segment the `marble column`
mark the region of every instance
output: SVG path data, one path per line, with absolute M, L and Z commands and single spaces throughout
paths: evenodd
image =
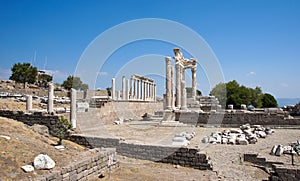
M 192 73 L 192 95 L 193 99 L 196 99 L 197 94 L 196 93 L 196 88 L 197 84 L 196 77 L 196 67 L 192 67 L 191 71 Z
M 181 70 L 182 66 L 180 61 L 178 60 L 176 60 L 176 66 L 175 64 L 176 68 L 176 107 L 179 109 L 181 106 Z
M 167 57 L 165 58 L 166 64 L 166 109 L 171 109 L 171 100 L 172 102 L 171 98 L 172 84 L 172 75 L 171 77 L 172 72 L 170 71 L 172 71 L 171 62 L 171 57 Z
M 121 91 L 117 91 L 117 100 L 121 100 Z
M 70 104 L 71 102 L 70 109 L 70 118 L 73 130 L 74 129 L 76 128 L 76 90 L 73 88 L 71 88 L 71 100 Z
M 147 82 L 144 82 L 144 100 L 147 100 Z
M 27 95 L 26 99 L 27 97 L 26 102 L 26 111 L 28 111 L 32 110 L 32 95 Z
M 129 94 L 130 90 L 130 83 L 128 79 L 126 81 L 126 90 L 125 94 L 126 94 L 125 98 L 128 102 L 129 98 L 129 96 L 130 92 Z
M 133 99 L 136 99 L 136 79 L 133 79 Z
M 188 109 L 187 108 L 187 102 L 186 98 L 187 100 L 186 90 L 185 75 L 185 69 L 183 66 L 181 69 L 181 108 L 179 109 L 184 110 Z
M 126 81 L 125 76 L 122 76 L 122 100 L 125 100 L 126 98 L 126 93 L 125 86 L 126 82 L 125 84 Z
M 136 96 L 137 100 L 140 100 L 140 80 L 137 79 L 137 87 Z
M 156 101 L 156 85 L 154 83 L 154 101 Z
M 174 108 L 175 107 L 174 92 L 174 67 L 171 66 L 171 79 L 170 77 L 171 83 L 171 107 Z
M 54 92 L 54 85 L 51 83 L 50 82 L 48 89 L 48 100 L 47 109 L 48 113 L 53 113 L 53 106 Z
M 116 94 L 115 85 L 115 78 L 112 78 L 112 82 L 111 93 L 112 100 L 115 100 L 116 99 L 116 95 L 114 94 Z

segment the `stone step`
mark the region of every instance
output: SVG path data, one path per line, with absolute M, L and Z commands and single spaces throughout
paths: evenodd
M 190 127 L 192 126 L 176 121 L 163 121 L 157 126 L 164 127 Z

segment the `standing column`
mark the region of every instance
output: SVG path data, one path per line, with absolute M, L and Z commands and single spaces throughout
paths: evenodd
M 140 97 L 140 80 L 137 79 L 137 88 L 136 95 L 137 93 L 136 97 L 139 101 Z
M 70 114 L 70 118 L 73 130 L 74 129 L 76 128 L 76 90 L 73 88 L 71 88 L 71 99 Z
M 28 111 L 32 110 L 32 95 L 27 95 L 26 106 L 26 111 Z
M 121 92 L 119 91 L 117 91 L 117 100 L 121 100 Z
M 133 97 L 133 80 L 134 79 L 130 78 L 130 83 L 129 88 L 130 86 L 129 95 L 129 99 L 132 99 Z
M 171 85 L 171 108 L 174 108 L 175 107 L 174 96 L 174 67 L 171 66 L 171 79 L 170 77 Z
M 172 87 L 171 89 L 172 84 L 171 71 L 171 57 L 167 57 L 165 58 L 166 64 L 166 109 L 171 109 L 171 93 Z
M 124 95 L 126 95 L 125 84 L 125 76 L 122 76 L 122 98 L 124 101 L 126 96 Z
M 115 100 L 116 99 L 116 95 L 114 94 L 116 94 L 115 90 L 116 92 L 115 87 L 115 78 L 112 78 L 112 83 L 111 94 L 112 100 Z
M 185 69 L 183 66 L 181 69 L 181 108 L 179 109 L 184 110 L 188 109 L 187 108 L 187 100 L 186 102 L 187 97 L 186 92 L 185 77 Z
M 178 60 L 176 60 L 176 66 L 175 64 L 176 68 L 176 107 L 179 109 L 181 106 L 181 62 Z
M 147 100 L 147 82 L 144 82 L 144 100 Z
M 156 85 L 154 83 L 154 101 L 156 101 Z
M 136 99 L 136 79 L 134 77 L 133 82 L 133 99 Z
M 128 102 L 129 99 L 129 97 L 130 85 L 129 80 L 126 80 L 126 94 L 125 98 Z
M 192 67 L 191 72 L 192 70 L 192 95 L 193 99 L 196 99 L 197 94 L 196 93 L 196 85 L 197 87 L 196 83 L 197 85 L 196 76 L 196 67 Z
M 48 102 L 47 109 L 48 113 L 53 113 L 53 100 L 54 94 L 53 96 L 54 92 L 54 87 L 52 83 L 50 83 L 48 89 Z

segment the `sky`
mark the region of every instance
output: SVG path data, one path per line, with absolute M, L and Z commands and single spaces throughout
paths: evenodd
M 28 62 L 52 75 L 55 82 L 61 83 L 70 75 L 77 75 L 77 71 L 86 64 L 97 69 L 97 73 L 92 72 L 96 79 L 91 88 L 104 88 L 111 86 L 111 78 L 116 76 L 117 88 L 121 86 L 120 76 L 125 75 L 128 79 L 132 73 L 136 73 L 144 75 L 154 79 L 157 83 L 158 94 L 164 94 L 164 74 L 165 67 L 164 56 L 173 56 L 173 48 L 180 47 L 186 58 L 196 57 L 199 62 L 197 72 L 197 88 L 207 96 L 216 83 L 211 80 L 215 73 L 222 73 L 225 82 L 236 80 L 241 84 L 250 87 L 260 86 L 264 92 L 270 93 L 277 98 L 293 98 L 300 97 L 300 80 L 298 76 L 300 64 L 300 0 L 231 0 L 225 1 L 217 0 L 173 1 L 127 0 L 101 0 L 96 1 L 88 0 L 0 0 L 0 77 L 7 80 L 11 74 L 10 70 L 14 63 L 23 62 Z M 129 38 L 139 33 L 154 32 L 165 37 L 169 35 L 181 39 L 187 39 L 188 35 L 180 32 L 181 27 L 190 30 L 190 33 L 196 33 L 207 47 L 202 46 L 193 39 L 187 41 L 199 51 L 192 50 L 185 46 L 156 39 L 145 39 L 133 41 L 122 45 L 108 56 L 102 59 L 106 50 L 118 43 L 120 39 Z M 166 21 L 160 25 L 153 27 L 142 26 L 130 29 L 123 33 L 121 28 L 116 30 L 117 36 L 111 36 L 97 43 L 107 32 L 111 32 L 125 23 L 137 20 L 143 20 L 148 23 L 149 18 Z M 96 49 L 92 63 L 81 62 L 93 44 Z M 180 27 L 166 27 L 168 22 L 177 23 Z M 190 71 L 187 70 L 186 77 L 188 87 L 190 84 Z M 213 55 L 214 59 L 206 58 L 208 54 Z M 207 70 L 207 64 L 215 66 Z M 86 74 L 80 71 L 81 74 L 90 75 L 88 69 Z M 220 65 L 220 71 L 216 65 Z

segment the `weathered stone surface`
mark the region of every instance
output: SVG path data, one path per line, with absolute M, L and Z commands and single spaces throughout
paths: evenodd
M 27 172 L 31 172 L 34 171 L 34 167 L 31 165 L 27 165 L 20 167 L 24 170 L 23 171 Z
M 31 127 L 32 129 L 32 130 L 41 134 L 45 135 L 49 135 L 49 131 L 48 127 L 44 125 L 35 124 Z
M 276 152 L 278 145 L 274 145 L 271 150 L 271 154 L 274 155 L 276 154 Z
M 41 154 L 37 156 L 34 159 L 34 168 L 39 169 L 51 169 L 55 167 L 55 163 L 54 160 L 53 160 L 47 155 Z
M 284 150 L 282 145 L 278 145 L 278 146 L 275 153 L 276 156 L 281 156 L 282 155 Z

